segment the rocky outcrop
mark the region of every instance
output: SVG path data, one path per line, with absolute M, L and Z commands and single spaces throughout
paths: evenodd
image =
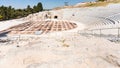
M 35 21 L 39 21 L 49 19 L 61 19 L 62 17 L 62 12 L 60 11 L 43 11 L 45 12 L 41 12 L 33 14 L 28 15 L 25 19 L 26 20 Z

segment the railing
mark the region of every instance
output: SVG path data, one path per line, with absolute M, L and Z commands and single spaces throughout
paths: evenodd
M 115 27 L 117 28 L 108 28 L 94 29 L 88 30 L 80 31 L 82 30 L 78 31 L 79 34 L 84 35 L 90 35 L 94 36 L 101 37 L 105 38 L 111 41 L 120 41 L 120 27 Z
M 9 35 L 5 37 L 1 38 L 3 37 L 0 37 L 0 42 L 1 40 L 0 45 L 14 45 L 18 47 L 22 45 L 30 45 L 34 43 L 36 44 L 41 42 L 41 40 L 42 38 L 44 42 L 44 39 L 51 39 L 49 38 L 53 39 L 53 38 L 57 40 L 57 39 L 60 40 L 58 39 L 63 39 L 63 41 L 66 36 L 67 36 L 70 38 L 68 39 L 74 42 L 74 40 L 77 36 L 78 38 L 78 36 L 77 32 L 63 32 L 65 33 L 59 32 L 51 32 L 53 33 L 42 34 L 38 35 L 40 34 L 29 34 L 27 35 L 23 34 L 19 34 Z M 72 38 L 71 36 L 72 34 Z

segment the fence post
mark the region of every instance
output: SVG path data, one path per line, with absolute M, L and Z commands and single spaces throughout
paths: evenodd
M 89 31 L 91 31 L 90 35 L 92 35 L 92 30 Z
M 120 35 L 119 30 L 120 28 L 118 26 L 118 42 L 119 40 L 119 33 Z
M 20 35 L 18 35 L 17 40 L 17 47 L 21 46 L 19 45 L 20 43 L 19 44 L 20 40 Z
M 100 38 L 101 36 L 101 28 L 100 30 Z
M 94 37 L 94 30 L 92 30 L 92 34 Z

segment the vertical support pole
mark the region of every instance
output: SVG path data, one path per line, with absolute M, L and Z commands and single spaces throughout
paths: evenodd
M 20 40 L 20 34 L 19 36 L 19 42 Z
M 92 34 L 94 37 L 94 33 L 92 29 Z
M 101 30 L 103 29 L 100 29 L 100 38 L 102 34 Z
M 20 42 L 19 44 L 20 40 L 20 36 L 19 34 L 18 45 L 19 46 L 20 46 Z
M 95 36 L 95 33 L 93 29 L 93 36 Z
M 19 47 L 20 35 L 18 35 L 17 40 L 17 47 Z
M 119 36 L 120 32 L 119 29 L 120 29 L 118 26 L 118 42 L 119 40 L 120 34 Z
M 90 34 L 92 35 L 93 31 L 92 33 L 92 29 Z

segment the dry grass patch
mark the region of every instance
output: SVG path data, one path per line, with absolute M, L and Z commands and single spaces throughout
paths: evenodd
M 62 39 L 58 41 L 61 42 L 63 47 L 68 47 L 71 46 L 65 43 L 66 41 L 66 39 Z
M 117 4 L 115 3 L 120 3 L 120 0 L 113 0 L 115 1 L 110 1 L 98 2 L 87 2 L 84 4 L 83 4 L 76 6 L 69 6 L 57 7 L 52 10 L 58 10 L 68 8 L 75 8 L 88 7 L 93 7 L 106 6 L 111 3 L 115 4 L 113 3 Z
M 69 45 L 65 43 L 64 42 L 63 47 L 69 47 Z

